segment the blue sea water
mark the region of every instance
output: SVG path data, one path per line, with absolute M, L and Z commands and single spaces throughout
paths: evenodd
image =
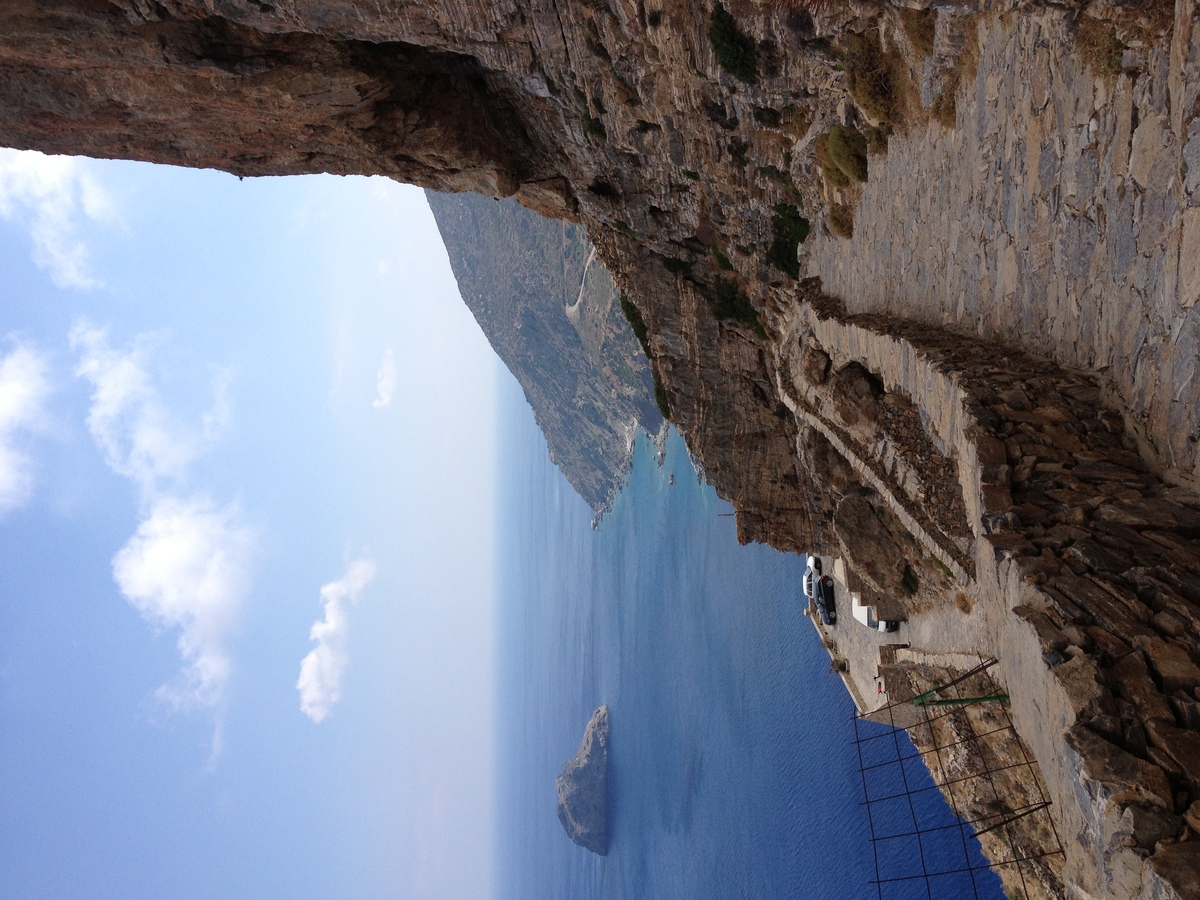
M 1004 897 L 993 872 L 891 883 L 879 892 L 852 718 L 853 707 L 798 599 L 803 560 L 760 545 L 738 546 L 730 507 L 696 477 L 681 438 L 672 431 L 661 468 L 651 442 L 641 436 L 630 480 L 596 531 L 590 525 L 591 513 L 547 457 L 544 440 L 518 395 L 501 402 L 499 593 L 496 897 L 518 900 L 757 898 L 936 898 Z M 555 777 L 576 750 L 591 712 L 605 702 L 610 708 L 610 850 L 603 858 L 570 843 L 555 816 Z M 962 834 L 952 826 L 919 848 L 903 840 L 878 844 L 885 875 L 920 874 L 921 854 L 949 853 L 943 869 L 964 866 Z M 956 822 L 936 789 L 918 795 L 918 807 L 876 808 L 876 833 L 911 831 L 914 814 L 924 828 Z M 898 764 L 870 770 L 874 796 L 883 796 L 903 781 Z M 912 787 L 931 784 L 923 767 L 915 759 L 902 765 Z M 865 744 L 869 762 L 886 761 L 889 738 Z M 902 753 L 915 752 L 901 734 Z

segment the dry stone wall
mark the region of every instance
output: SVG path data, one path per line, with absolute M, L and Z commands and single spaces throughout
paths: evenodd
M 957 117 L 951 129 L 933 120 L 916 123 L 890 141 L 886 159 L 872 160 L 871 175 L 856 206 L 854 235 L 849 241 L 818 234 L 812 244 L 810 270 L 853 311 L 884 313 L 996 338 L 1071 366 L 1107 371 L 1133 426 L 1146 439 L 1156 460 L 1182 478 L 1193 478 L 1200 430 L 1200 380 L 1195 375 L 1200 343 L 1200 123 L 1197 117 L 1199 55 L 1194 0 L 1179 0 L 1170 36 L 1121 33 L 1127 40 L 1119 74 L 1096 76 L 1074 46 L 1079 26 L 1144 4 L 1095 4 L 1094 18 L 1068 6 L 966 17 L 943 15 L 938 27 L 955 38 L 946 50 L 952 60 L 968 34 L 980 54 L 976 75 L 958 90 Z M 925 85 L 921 100 L 931 106 L 937 91 Z M 933 85 L 939 59 L 927 62 Z
M 1082 897 L 1184 897 L 1200 867 L 1200 839 L 1189 823 L 1200 819 L 1200 499 L 1149 471 L 1124 431 L 1121 415 L 1104 404 L 1097 379 L 934 327 L 874 315 L 852 315 L 809 284 L 807 297 L 773 324 L 780 334 L 778 371 L 792 375 L 780 391 L 805 427 L 814 428 L 841 451 L 930 558 L 949 552 L 954 522 L 970 522 L 966 537 L 974 559 L 955 568 L 960 587 L 980 602 L 982 627 L 966 642 L 961 634 L 920 648 L 931 653 L 999 653 L 999 677 L 1010 693 L 1015 726 L 1034 754 L 1054 802 L 1054 816 L 1066 850 L 1066 879 Z M 861 407 L 835 395 L 841 371 L 875 382 L 874 404 L 910 405 L 927 432 L 928 443 L 896 440 L 882 432 L 886 418 L 875 416 L 863 430 Z M 894 475 L 918 467 L 931 444 L 948 460 L 941 471 L 956 471 L 967 519 L 930 515 L 927 493 L 904 490 Z M 956 616 L 948 593 L 942 599 L 947 617 Z M 920 527 L 937 520 L 943 531 Z

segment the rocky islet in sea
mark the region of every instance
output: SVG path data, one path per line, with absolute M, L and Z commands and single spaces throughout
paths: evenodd
M 607 793 L 608 747 L 610 730 L 608 706 L 603 704 L 591 715 L 576 755 L 564 763 L 561 774 L 556 778 L 557 815 L 565 831 L 572 841 L 588 850 L 603 856 L 608 853 L 609 837 Z

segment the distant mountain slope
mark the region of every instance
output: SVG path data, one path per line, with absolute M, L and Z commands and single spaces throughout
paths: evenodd
M 547 441 L 551 457 L 577 491 L 598 513 L 603 510 L 626 476 L 632 460 L 632 440 L 639 424 L 654 433 L 661 425 L 648 362 L 620 307 L 618 292 L 610 276 L 596 259 L 582 227 L 543 218 L 510 200 L 499 201 L 472 194 L 426 194 L 446 246 L 460 292 L 494 349 L 520 383 Z

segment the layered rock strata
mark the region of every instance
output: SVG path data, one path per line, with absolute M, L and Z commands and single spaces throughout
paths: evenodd
M 564 763 L 562 772 L 556 780 L 557 802 L 557 815 L 565 831 L 574 843 L 602 856 L 607 854 L 609 841 L 607 797 L 608 744 L 609 740 L 609 716 L 607 706 L 601 706 L 594 712 L 587 725 L 576 756 Z
M 1193 897 L 1200 864 L 1195 712 L 1199 503 L 1181 487 L 1195 472 L 1194 288 L 1199 82 L 1195 0 L 1177 0 L 1171 33 L 1128 30 L 1129 5 L 1096 0 L 1083 19 L 1119 23 L 1117 76 L 1091 75 L 1070 53 L 1081 10 L 1039 7 L 963 20 L 959 3 L 936 12 L 931 56 L 893 8 L 850 2 L 824 18 L 741 1 L 723 38 L 742 49 L 739 79 L 722 70 L 710 37 L 710 9 L 671 0 L 519 3 L 187 0 L 16 0 L 0 7 L 0 144 L 220 168 L 246 175 L 316 172 L 385 174 L 441 190 L 475 190 L 587 225 L 601 255 L 638 312 L 661 398 L 713 485 L 739 509 L 739 537 L 793 550 L 824 549 L 845 558 L 865 591 L 903 602 L 924 625 L 909 651 L 927 655 L 995 654 L 1019 734 L 1040 768 L 1066 852 L 1062 870 L 1041 873 L 1049 896 Z M 823 183 L 813 144 L 835 122 L 883 135 L 862 75 L 847 71 L 850 33 L 878 51 L 920 88 L 885 156 L 871 156 L 866 187 Z M 854 217 L 855 244 L 834 244 L 820 231 L 806 260 L 846 297 L 844 308 L 799 283 L 794 244 L 824 205 Z M 938 126 L 922 117 L 945 92 Z M 980 49 L 977 70 L 959 64 L 971 46 Z M 1003 139 L 977 141 L 973 126 Z

